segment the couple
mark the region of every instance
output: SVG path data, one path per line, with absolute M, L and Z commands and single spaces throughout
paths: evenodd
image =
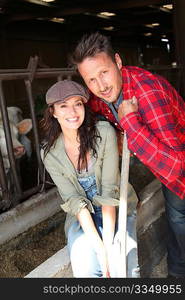
M 74 217 L 77 227 L 69 226 L 67 234 L 71 257 L 75 270 L 77 263 L 77 254 L 78 240 L 84 235 L 89 244 L 94 246 L 90 249 L 97 253 L 95 264 L 93 254 L 88 262 L 93 262 L 93 269 L 96 264 L 101 275 L 95 275 L 109 277 L 108 257 L 116 226 L 116 212 L 115 207 L 119 198 L 118 161 L 115 132 L 107 122 L 99 122 L 95 125 L 87 125 L 91 121 L 88 106 L 96 113 L 102 115 L 121 131 L 126 130 L 129 148 L 154 174 L 161 181 L 166 207 L 166 212 L 169 230 L 168 249 L 168 269 L 169 277 L 185 278 L 185 156 L 185 103 L 173 87 L 164 79 L 145 70 L 135 67 L 123 67 L 119 54 L 114 52 L 108 38 L 98 33 L 83 37 L 77 45 L 73 55 L 73 62 L 84 80 L 91 94 L 89 100 L 82 93 L 73 95 L 73 99 L 68 97 L 62 106 L 63 94 L 56 92 L 48 91 L 47 101 L 49 105 L 48 112 L 45 116 L 46 142 L 44 163 L 61 193 L 63 203 L 62 207 L 69 212 L 70 218 Z M 82 103 L 84 120 L 80 125 L 80 112 L 74 114 Z M 68 168 L 61 167 L 60 156 L 62 161 L 68 162 Z M 53 159 L 53 153 L 58 157 L 58 164 Z M 81 104 L 75 104 L 80 95 L 81 97 Z M 87 250 L 83 257 L 86 267 Z M 63 150 L 57 152 L 57 144 Z M 51 125 L 51 120 L 56 122 L 56 126 Z M 72 184 L 68 191 L 67 183 Z M 104 167 L 104 160 L 109 162 Z M 101 227 L 98 223 L 101 218 Z M 80 126 L 75 128 L 75 123 Z M 68 115 L 69 111 L 74 115 Z M 73 174 L 69 171 L 73 168 Z M 54 131 L 48 130 L 52 127 Z

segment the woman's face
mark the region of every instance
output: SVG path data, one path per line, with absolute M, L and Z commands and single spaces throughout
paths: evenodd
M 84 120 L 85 114 L 85 110 L 83 100 L 81 96 L 73 96 L 61 102 L 56 102 L 54 105 L 54 111 L 53 115 L 58 121 L 62 129 L 63 130 L 68 129 L 75 129 L 77 130 L 82 124 Z

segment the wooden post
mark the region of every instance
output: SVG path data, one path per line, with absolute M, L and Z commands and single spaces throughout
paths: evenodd
M 184 35 L 185 29 L 185 19 L 184 15 L 185 9 L 185 1 L 183 0 L 174 0 L 173 2 L 174 16 L 174 33 L 176 44 L 176 59 L 177 63 L 180 68 L 179 79 L 179 87 L 178 89 L 181 95 L 185 100 L 185 33 Z

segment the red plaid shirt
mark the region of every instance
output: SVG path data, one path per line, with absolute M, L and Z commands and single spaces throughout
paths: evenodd
M 123 86 L 123 99 L 129 99 L 135 95 L 138 101 L 139 109 L 137 113 L 130 113 L 121 119 L 119 125 L 109 107 L 106 103 L 93 95 L 90 100 L 89 104 L 93 111 L 103 115 L 119 129 L 126 130 L 128 139 L 128 147 L 153 173 L 159 180 L 182 199 L 185 199 L 185 103 L 177 92 L 165 79 L 158 75 L 155 75 L 143 69 L 136 67 L 127 66 L 122 68 Z

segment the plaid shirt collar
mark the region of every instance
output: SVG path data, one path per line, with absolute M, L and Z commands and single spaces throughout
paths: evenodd
M 122 103 L 123 99 L 123 95 L 122 91 L 121 91 L 119 96 L 115 104 L 108 102 L 105 100 L 101 98 L 102 101 L 107 104 L 110 109 L 112 112 L 117 121 L 119 122 L 118 116 L 118 112 L 117 111 L 120 104 Z

